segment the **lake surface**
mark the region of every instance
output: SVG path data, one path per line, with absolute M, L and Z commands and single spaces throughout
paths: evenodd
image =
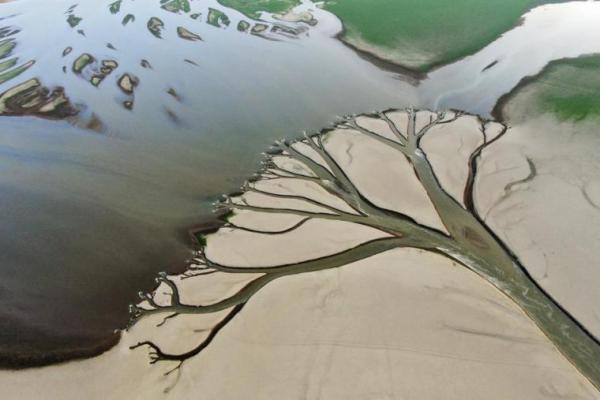
M 264 14 L 264 26 L 212 1 L 192 2 L 192 11 L 175 13 L 161 8 L 158 0 L 122 2 L 116 13 L 110 2 L 91 0 L 78 2 L 29 0 L 0 4 L 0 28 L 19 29 L 13 36 L 19 65 L 31 60 L 36 62 L 19 76 L 0 84 L 0 93 L 33 77 L 49 88 L 61 86 L 79 114 L 66 120 L 51 120 L 27 116 L 0 116 L 0 293 L 0 365 L 22 353 L 33 359 L 67 351 L 83 351 L 108 338 L 127 321 L 127 304 L 136 301 L 136 292 L 151 289 L 156 272 L 181 270 L 193 247 L 187 231 L 211 217 L 210 203 L 222 193 L 234 190 L 257 168 L 261 153 L 275 138 L 292 137 L 327 126 L 336 116 L 392 107 L 456 107 L 488 115 L 498 98 L 516 85 L 522 77 L 536 73 L 551 60 L 600 50 L 599 3 L 583 2 L 546 6 L 533 10 L 523 24 L 473 56 L 435 71 L 422 81 L 392 70 L 383 70 L 339 42 L 334 36 L 342 29 L 338 19 L 306 2 L 298 11 L 311 10 L 318 24 L 279 22 Z M 93 63 L 77 73 L 73 66 L 82 54 L 90 54 L 97 62 L 114 61 L 119 65 L 95 86 Z M 139 83 L 130 94 L 117 84 L 125 72 Z M 554 35 L 547 35 L 546 27 L 559 17 L 568 22 Z M 237 30 L 240 19 L 251 23 L 247 33 Z M 216 19 L 210 8 L 226 13 Z M 576 40 L 582 32 L 587 32 L 586 40 Z M 494 67 L 484 70 L 492 61 L 498 61 Z

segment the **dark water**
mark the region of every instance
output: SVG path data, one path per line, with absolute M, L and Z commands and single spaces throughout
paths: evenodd
M 237 31 L 236 26 L 242 15 L 211 2 L 196 3 L 190 13 L 161 10 L 159 1 L 123 2 L 119 13 L 111 14 L 108 2 L 87 0 L 68 12 L 72 2 L 33 0 L 0 5 L 0 16 L 15 15 L 0 22 L 4 26 L 21 31 L 11 36 L 17 44 L 10 57 L 18 57 L 17 66 L 34 59 L 35 64 L 16 77 L 0 85 L 0 93 L 34 77 L 50 89 L 62 85 L 70 102 L 80 110 L 76 117 L 57 121 L 31 117 L 0 116 L 0 301 L 0 365 L 23 356 L 23 362 L 86 351 L 110 339 L 113 331 L 127 321 L 127 305 L 136 300 L 136 292 L 151 288 L 156 271 L 181 269 L 191 250 L 187 230 L 211 215 L 209 203 L 222 193 L 236 189 L 257 166 L 261 152 L 274 138 L 298 136 L 302 130 L 317 130 L 339 115 L 395 105 L 404 106 L 414 101 L 414 88 L 393 74 L 376 68 L 330 37 L 340 28 L 338 20 L 318 11 L 319 23 L 315 28 L 303 23 L 286 23 L 298 32 L 287 36 L 269 31 L 262 36 Z M 118 67 L 95 88 L 89 71 L 73 72 L 73 62 L 85 52 L 97 59 L 117 61 Z M 216 27 L 206 22 L 208 7 L 226 11 L 231 25 Z M 131 96 L 118 87 L 118 79 L 126 72 L 140 81 Z M 158 16 L 164 24 L 160 40 L 147 29 L 147 21 Z M 179 25 L 202 37 L 202 41 L 187 41 L 176 34 Z M 72 29 L 67 20 L 71 14 L 82 20 Z M 123 17 L 131 12 L 136 20 L 123 26 Z M 126 109 L 122 102 L 133 100 L 133 110 Z M 192 19 L 190 15 L 201 11 L 202 18 Z M 63 58 L 65 47 L 73 50 Z

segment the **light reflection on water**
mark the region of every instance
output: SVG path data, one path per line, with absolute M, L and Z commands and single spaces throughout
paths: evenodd
M 62 347 L 64 339 L 79 343 L 108 333 L 125 322 L 127 304 L 135 300 L 135 292 L 149 288 L 157 271 L 180 266 L 190 250 L 184 231 L 210 213 L 208 203 L 221 193 L 234 190 L 257 165 L 260 153 L 274 138 L 296 136 L 303 130 L 316 130 L 331 122 L 336 115 L 415 103 L 415 89 L 409 84 L 367 63 L 330 36 L 341 29 L 338 20 L 318 10 L 319 25 L 285 23 L 302 31 L 295 38 L 268 32 L 269 39 L 236 30 L 239 19 L 251 20 L 214 2 L 202 2 L 202 17 L 195 20 L 185 13 L 171 13 L 160 8 L 158 2 L 123 2 L 117 16 L 109 12 L 107 2 L 83 1 L 71 12 L 82 20 L 72 29 L 65 14 L 72 2 L 32 0 L 0 6 L 19 15 L 2 22 L 23 29 L 14 36 L 18 44 L 13 53 L 21 60 L 35 59 L 35 65 L 0 87 L 0 92 L 34 77 L 50 89 L 61 85 L 70 101 L 82 111 L 68 122 L 28 117 L 5 117 L 0 120 L 0 201 L 1 227 L 0 297 L 4 306 L 0 314 L 0 347 L 15 349 Z M 90 82 L 93 72 L 73 73 L 72 64 L 84 52 L 99 60 L 115 60 L 119 65 L 96 87 Z M 216 27 L 205 23 L 208 6 L 227 11 L 230 27 Z M 140 80 L 132 95 L 125 94 L 116 82 L 126 72 Z M 146 21 L 158 15 L 165 25 L 159 40 L 148 31 Z M 176 33 L 179 25 L 200 36 L 202 41 L 182 40 Z M 130 12 L 136 19 L 123 27 L 121 18 Z M 131 111 L 122 105 L 127 99 L 134 101 Z M 151 68 L 142 66 L 141 60 L 147 60 Z M 65 47 L 73 50 L 63 58 Z M 96 130 L 80 129 L 88 124 Z

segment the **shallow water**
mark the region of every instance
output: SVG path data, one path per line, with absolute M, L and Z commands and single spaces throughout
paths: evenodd
M 209 6 L 224 10 L 215 2 L 204 2 L 191 11 L 204 13 L 198 20 L 161 9 L 158 2 L 124 2 L 118 15 L 110 14 L 107 2 L 89 1 L 80 3 L 73 12 L 82 19 L 76 29 L 84 29 L 85 37 L 69 27 L 64 13 L 73 2 L 33 0 L 1 5 L 0 15 L 21 13 L 1 23 L 21 28 L 14 53 L 22 62 L 32 59 L 37 62 L 30 69 L 0 87 L 0 92 L 34 76 L 47 86 L 63 86 L 70 100 L 84 109 L 74 121 L 51 121 L 30 117 L 5 117 L 0 119 L 0 199 L 1 231 L 0 296 L 3 306 L 0 315 L 0 349 L 30 351 L 88 344 L 124 325 L 127 317 L 127 305 L 135 300 L 137 291 L 151 288 L 156 271 L 179 269 L 190 252 L 190 241 L 185 232 L 211 214 L 209 203 L 222 193 L 236 189 L 257 166 L 261 152 L 274 138 L 298 136 L 302 130 L 318 130 L 339 115 L 395 105 L 405 106 L 414 101 L 414 88 L 389 72 L 382 71 L 360 58 L 330 36 L 341 28 L 337 20 L 323 13 L 319 25 L 293 38 L 273 36 L 277 41 L 237 31 L 235 26 L 242 15 L 228 9 L 229 28 L 209 26 L 204 18 Z M 97 87 L 71 71 L 71 63 L 84 51 L 99 59 L 116 60 L 120 66 Z M 132 111 L 121 106 L 125 95 L 117 85 L 117 78 L 125 71 L 139 78 Z M 160 40 L 148 32 L 145 21 L 157 15 L 166 25 Z M 203 41 L 187 41 L 178 37 L 174 28 L 181 25 L 201 36 Z M 126 13 L 135 13 L 136 20 L 124 26 L 120 22 Z M 101 121 L 97 130 L 81 129 L 93 119 Z M 68 45 L 74 49 L 66 58 L 61 55 Z M 141 67 L 140 59 L 148 60 L 152 69 Z M 306 30 L 306 24 L 290 24 Z M 117 51 L 106 48 L 109 41 Z M 173 88 L 177 98 L 167 92 Z
M 90 345 L 107 336 L 127 320 L 127 304 L 135 300 L 136 291 L 151 288 L 156 271 L 181 268 L 192 247 L 186 231 L 210 215 L 210 202 L 222 193 L 236 189 L 257 166 L 261 152 L 274 138 L 298 136 L 302 130 L 318 130 L 333 121 L 336 115 L 412 105 L 423 107 L 455 107 L 487 115 L 500 95 L 510 90 L 522 77 L 537 72 L 549 60 L 600 49 L 600 40 L 572 47 L 573 33 L 583 29 L 600 34 L 592 19 L 581 19 L 587 23 L 561 27 L 551 39 L 542 28 L 566 10 L 600 10 L 598 3 L 551 5 L 533 11 L 550 8 L 532 31 L 516 31 L 527 28 L 529 20 L 476 55 L 431 73 L 424 82 L 381 69 L 365 60 L 333 38 L 342 24 L 332 15 L 304 3 L 301 9 L 312 9 L 319 24 L 284 23 L 297 32 L 286 35 L 271 31 L 275 21 L 266 15 L 268 30 L 257 35 L 236 30 L 239 19 L 255 22 L 212 1 L 192 4 L 192 11 L 175 13 L 160 8 L 159 0 L 142 2 L 122 1 L 119 12 L 111 13 L 108 1 L 84 0 L 69 12 L 73 2 L 30 0 L 0 5 L 0 26 L 20 28 L 13 53 L 21 64 L 34 59 L 35 64 L 15 78 L 0 84 L 0 92 L 36 76 L 45 87 L 63 86 L 70 101 L 81 110 L 76 117 L 59 121 L 17 116 L 0 118 L 0 259 L 0 297 L 4 306 L 0 312 L 0 352 L 17 351 L 36 354 Z M 115 60 L 120 65 L 96 87 L 90 83 L 90 72 L 74 73 L 71 65 L 84 52 L 100 60 Z M 209 6 L 225 12 L 231 24 L 218 27 L 207 23 Z M 124 72 L 140 80 L 132 96 L 121 91 L 117 82 Z M 156 16 L 165 24 L 159 39 L 149 31 L 146 23 Z M 199 41 L 184 40 L 176 34 L 178 25 L 203 38 Z M 123 25 L 123 18 L 130 13 L 136 19 Z M 496 59 L 501 61 L 484 72 L 484 67 Z M 545 47 L 530 38 L 544 38 Z M 133 101 L 131 111 L 122 102 Z M 538 56 L 526 57 L 536 48 Z M 66 47 L 73 50 L 63 57 Z

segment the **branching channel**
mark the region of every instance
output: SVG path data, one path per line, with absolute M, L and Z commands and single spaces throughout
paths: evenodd
M 267 151 L 260 171 L 241 187 L 241 192 L 223 197 L 215 206 L 226 217 L 222 232 L 250 234 L 256 241 L 275 236 L 291 237 L 300 230 L 307 231 L 318 221 L 350 223 L 379 232 L 379 237 L 329 255 L 300 261 L 264 266 L 232 265 L 210 257 L 212 238 L 208 236 L 189 270 L 174 278 L 162 273 L 157 279 L 159 286 L 153 294 L 139 294 L 143 302 L 131 306 L 131 324 L 150 314 L 167 314 L 159 326 L 181 315 L 206 314 L 227 311 L 226 316 L 210 329 L 198 346 L 182 354 L 169 354 L 152 341 L 142 341 L 131 348 L 150 347 L 151 363 L 170 361 L 177 363 L 175 371 L 188 359 L 201 353 L 259 291 L 268 284 L 282 277 L 340 267 L 396 248 L 409 247 L 438 253 L 458 262 L 492 284 L 520 306 L 562 353 L 595 387 L 600 388 L 600 344 L 588 331 L 536 283 L 508 248 L 485 223 L 476 206 L 477 169 L 484 151 L 507 134 L 507 126 L 458 111 L 435 112 L 407 109 L 344 117 L 327 130 L 293 141 L 279 140 Z M 413 210 L 402 195 L 394 197 L 395 206 L 383 206 L 376 195 L 357 176 L 358 167 L 337 152 L 342 140 L 361 153 L 361 142 L 403 160 L 407 171 L 386 171 L 393 176 L 399 172 L 412 177 L 416 187 L 403 187 L 404 192 L 419 189 L 428 203 L 439 225 L 425 224 L 421 210 Z M 444 180 L 443 165 L 431 163 L 426 142 L 451 139 L 458 141 L 461 135 L 470 135 L 472 147 L 464 165 L 446 167 L 458 168 L 465 178 L 460 188 Z M 232 274 L 248 275 L 248 282 L 235 293 L 226 295 L 209 304 L 190 304 L 184 301 L 182 282 L 191 279 L 214 279 Z M 362 157 L 370 156 L 363 150 Z M 325 237 L 327 232 L 317 232 Z

